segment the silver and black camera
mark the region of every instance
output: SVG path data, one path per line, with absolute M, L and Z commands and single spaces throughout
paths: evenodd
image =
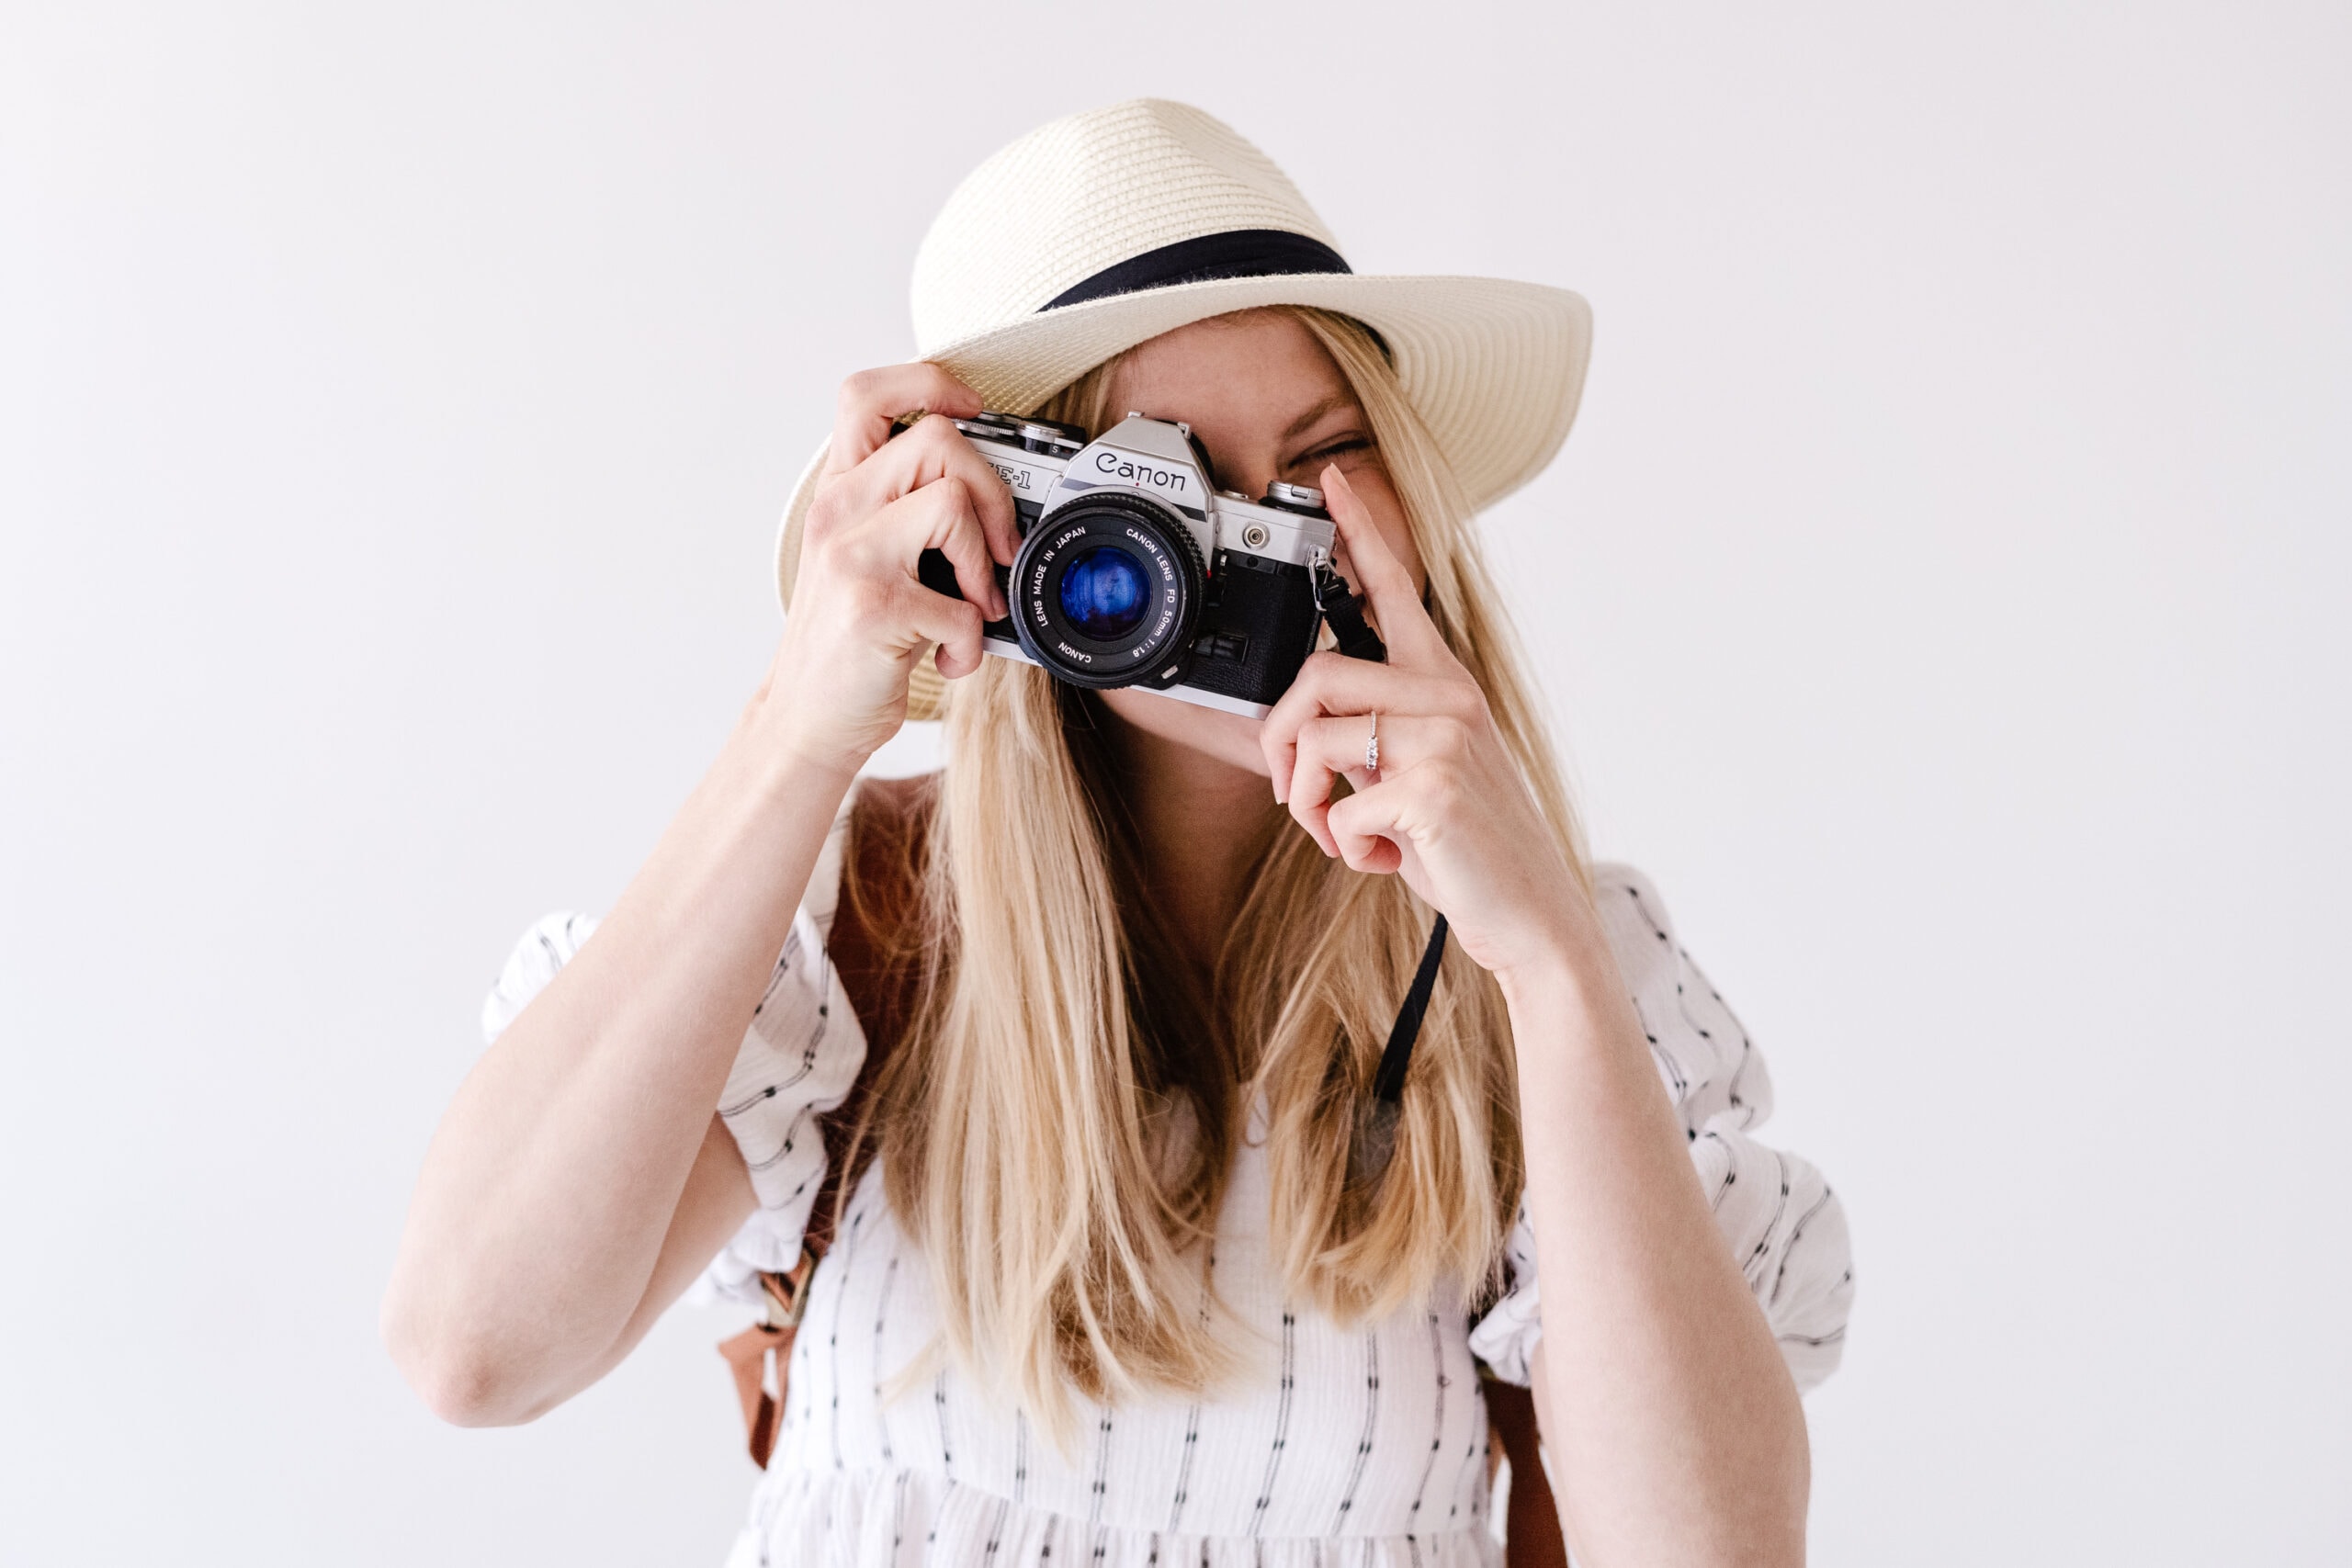
M 1022 541 L 1011 569 L 996 568 L 1012 615 L 983 627 L 986 651 L 1038 664 L 1064 682 L 1091 690 L 1135 686 L 1205 706 L 1261 717 L 1291 684 L 1316 643 L 1327 606 L 1339 626 L 1345 590 L 1329 567 L 1335 532 L 1317 489 L 1276 483 L 1259 500 L 1215 489 L 1206 455 L 1186 424 L 1132 414 L 1091 444 L 1077 426 L 989 412 L 953 422 L 1003 478 L 1014 499 Z M 926 550 L 918 569 L 925 586 L 961 598 L 945 555 Z

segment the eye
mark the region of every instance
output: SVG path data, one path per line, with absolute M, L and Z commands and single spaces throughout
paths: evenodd
M 1370 438 L 1352 433 L 1321 446 L 1301 457 L 1292 466 L 1313 468 L 1338 460 L 1351 454 L 1372 450 L 1373 445 Z

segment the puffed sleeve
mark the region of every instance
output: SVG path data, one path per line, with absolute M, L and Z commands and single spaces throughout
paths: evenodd
M 846 800 L 831 825 L 796 918 L 741 1045 L 717 1110 L 742 1154 L 759 1205 L 689 1293 L 690 1299 L 759 1302 L 756 1273 L 788 1271 L 797 1260 L 802 1237 L 825 1172 L 827 1156 L 818 1118 L 842 1103 L 864 1064 L 866 1042 L 825 948 L 838 904 L 850 806 Z M 536 922 L 520 940 L 482 1008 L 483 1032 L 492 1041 L 594 934 L 597 921 L 577 914 L 553 914 Z
M 1773 1093 L 1766 1066 L 1742 1026 L 1676 940 L 1665 908 L 1645 878 L 1627 866 L 1595 866 L 1595 902 L 1723 1234 L 1765 1313 L 1800 1391 L 1818 1385 L 1838 1364 L 1853 1289 L 1849 1244 L 1842 1205 L 1813 1165 L 1748 1136 L 1770 1113 Z M 1510 1288 L 1474 1325 L 1470 1349 L 1500 1379 L 1525 1386 L 1541 1325 L 1534 1240 L 1525 1199 L 1504 1247 Z

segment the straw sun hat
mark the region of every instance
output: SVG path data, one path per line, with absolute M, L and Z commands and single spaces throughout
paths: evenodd
M 1090 368 L 1146 340 L 1210 316 L 1278 303 L 1323 308 L 1364 321 L 1385 341 L 1402 387 L 1476 506 L 1483 508 L 1532 480 L 1560 449 L 1577 407 L 1589 348 L 1590 310 L 1577 293 L 1538 285 L 1474 277 L 1355 276 L 1331 234 L 1289 179 L 1259 150 L 1209 114 L 1171 101 L 1137 99 L 1058 119 L 1026 134 L 985 161 L 954 192 L 924 238 L 913 268 L 911 305 L 919 357 L 940 364 L 972 387 L 990 409 L 1026 413 Z M 777 540 L 778 592 L 788 606 L 805 517 L 826 454 L 821 446 L 795 487 Z M 937 717 L 944 685 L 927 658 L 918 664 L 910 695 L 910 717 Z

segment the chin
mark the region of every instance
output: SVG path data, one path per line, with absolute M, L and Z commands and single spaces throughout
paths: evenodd
M 1123 688 L 1096 693 L 1104 708 L 1125 726 L 1162 740 L 1181 745 L 1261 777 L 1271 776 L 1259 742 L 1261 721 L 1134 689 Z

